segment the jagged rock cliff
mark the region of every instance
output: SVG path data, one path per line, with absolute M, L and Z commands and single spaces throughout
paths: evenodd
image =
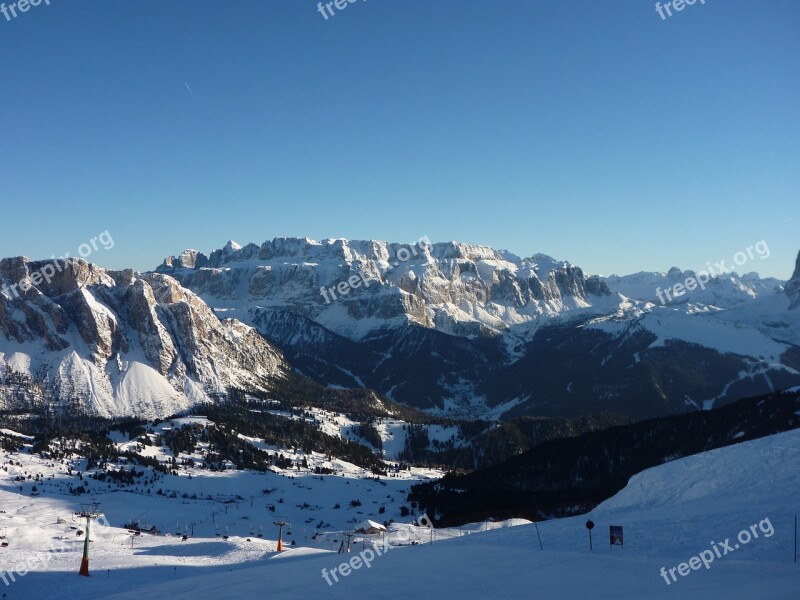
M 50 390 L 50 397 L 75 403 L 83 409 L 102 416 L 136 415 L 149 417 L 170 415 L 232 387 L 267 390 L 271 379 L 280 376 L 285 367 L 281 354 L 253 329 L 232 319 L 220 320 L 200 298 L 167 275 L 105 270 L 79 259 L 36 262 L 20 257 L 0 261 L 0 365 L 6 373 L 12 372 L 30 377 L 29 402 L 48 401 L 43 390 Z

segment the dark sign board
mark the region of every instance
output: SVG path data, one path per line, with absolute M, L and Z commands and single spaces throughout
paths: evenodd
M 610 542 L 611 546 L 616 545 L 623 546 L 623 526 L 610 526 Z

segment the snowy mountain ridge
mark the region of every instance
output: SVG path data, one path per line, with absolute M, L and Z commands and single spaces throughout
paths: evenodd
M 762 294 L 781 293 L 785 282 L 774 278 L 762 278 L 755 272 L 750 272 L 740 276 L 736 272 L 722 274 L 712 278 L 704 286 L 688 291 L 677 297 L 667 297 L 664 291 L 691 279 L 697 279 L 698 273 L 691 270 L 684 270 L 674 267 L 666 272 L 641 272 L 624 276 L 614 275 L 600 278 L 612 289 L 619 292 L 629 298 L 650 302 L 676 305 L 689 303 L 707 305 L 725 308 L 753 300 Z
M 588 276 L 578 267 L 540 253 L 525 259 L 508 252 L 458 242 L 399 244 L 368 240 L 277 238 L 259 245 L 230 243 L 208 255 L 190 249 L 166 260 L 157 270 L 171 275 L 203 298 L 218 314 L 234 316 L 254 327 L 283 350 L 294 366 L 323 384 L 372 387 L 395 400 L 450 415 L 577 414 L 599 410 L 620 410 L 628 416 L 664 414 L 664 410 L 633 406 L 634 397 L 622 401 L 619 391 L 627 386 L 650 388 L 649 402 L 670 405 L 669 412 L 708 407 L 746 395 L 764 393 L 800 382 L 800 315 L 789 296 L 798 284 L 731 272 L 710 279 L 703 287 L 660 303 L 657 294 L 698 274 L 674 268 L 667 272 L 605 277 Z M 672 375 L 679 362 L 719 363 L 702 386 Z M 559 330 L 571 336 L 555 348 L 548 340 Z M 567 409 L 564 401 L 580 403 L 580 408 Z M 556 353 L 560 362 L 542 368 Z M 575 381 L 586 380 L 584 389 L 576 389 Z M 613 376 L 609 364 L 619 365 Z
M 579 267 L 539 254 L 524 259 L 489 247 L 452 242 L 431 244 L 425 239 L 408 245 L 369 240 L 328 239 L 320 242 L 305 238 L 276 238 L 259 246 L 251 243 L 242 247 L 233 242 L 207 256 L 193 249 L 166 259 L 156 271 L 170 274 L 221 311 L 230 311 L 243 321 L 253 323 L 261 309 L 288 309 L 354 341 L 393 328 L 416 324 L 459 336 L 494 335 L 516 325 L 598 305 L 615 305 L 617 301 L 598 277 L 587 277 Z M 337 296 L 334 288 L 354 276 L 363 277 L 365 286 Z M 333 288 L 335 293 L 327 296 L 320 291 Z
M 523 259 L 507 251 L 456 242 L 401 244 L 370 240 L 276 238 L 261 245 L 231 242 L 207 255 L 192 249 L 166 259 L 156 271 L 169 274 L 197 293 L 222 314 L 230 314 L 256 327 L 271 311 L 287 311 L 313 321 L 333 333 L 355 341 L 414 324 L 461 337 L 509 335 L 514 339 L 526 339 L 541 324 L 572 316 L 650 313 L 661 304 L 692 314 L 713 312 L 776 299 L 793 297 L 781 312 L 800 306 L 800 278 L 796 273 L 791 282 L 760 277 L 754 271 L 741 276 L 732 271 L 712 277 L 702 286 L 659 302 L 659 293 L 698 275 L 695 271 L 683 271 L 675 267 L 664 273 L 642 272 L 624 276 L 588 276 L 579 267 L 540 253 Z M 336 295 L 336 285 L 355 276 L 361 277 L 365 286 Z M 763 325 L 763 318 L 744 319 L 744 325 Z M 800 344 L 800 332 L 791 331 L 789 341 Z
M 738 398 L 800 384 L 800 265 L 789 282 L 732 274 L 711 280 L 704 289 L 663 306 L 652 299 L 653 292 L 691 276 L 683 271 L 604 278 L 587 275 L 578 267 L 540 253 L 526 259 L 491 247 L 452 242 L 431 244 L 425 237 L 412 244 L 280 237 L 259 245 L 230 243 L 208 255 L 190 249 L 168 259 L 153 273 L 105 270 L 80 260 L 32 262 L 22 257 L 0 260 L 0 386 L 4 406 L 20 409 L 41 407 L 45 396 L 101 416 L 141 415 L 160 416 L 179 412 L 233 388 L 264 392 L 291 367 L 324 385 L 339 388 L 371 388 L 396 401 L 449 416 L 495 418 L 519 415 L 571 416 L 610 410 L 634 419 L 717 406 Z M 692 374 L 692 363 L 716 365 L 699 379 Z
M 281 354 L 250 327 L 231 319 L 220 320 L 202 300 L 167 275 L 104 270 L 77 258 L 59 262 L 56 269 L 52 261 L 32 262 L 24 257 L 0 260 L 0 275 L 5 290 L 0 296 L 0 374 L 5 373 L 7 380 L 0 398 L 4 409 L 37 409 L 56 397 L 64 410 L 67 406 L 105 417 L 131 415 L 151 417 L 173 415 L 232 387 L 265 391 L 274 378 L 281 377 L 286 367 Z M 24 385 L 13 384 L 11 375 L 28 377 Z M 34 274 L 53 271 L 46 281 Z M 26 286 L 11 287 L 14 282 L 26 282 Z

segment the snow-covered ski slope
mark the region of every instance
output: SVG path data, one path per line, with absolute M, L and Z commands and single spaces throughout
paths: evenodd
M 800 434 L 797 430 L 671 462 L 633 477 L 626 488 L 592 512 L 594 550 L 589 552 L 585 516 L 539 523 L 542 550 L 534 526 L 471 528 L 437 531 L 434 544 L 423 528 L 395 527 L 387 540 L 390 547 L 403 537 L 423 543 L 394 548 L 379 557 L 368 540 L 356 542 L 352 553 L 339 555 L 321 547 L 298 546 L 277 556 L 274 541 L 235 539 L 229 540 L 142 536 L 126 546 L 124 530 L 117 530 L 113 544 L 99 538 L 93 545 L 92 578 L 78 577 L 79 544 L 45 569 L 40 568 L 4 588 L 8 598 L 164 598 L 177 599 L 278 598 L 370 598 L 395 599 L 452 598 L 637 599 L 800 599 L 800 565 L 792 564 L 794 514 L 800 511 Z M 34 522 L 55 520 L 56 508 L 66 505 L 66 498 L 20 498 L 4 481 L 0 504 L 14 507 L 14 518 L 27 515 L 32 524 L 15 535 L 46 548 L 52 532 Z M 369 557 L 366 547 L 375 554 L 368 569 L 364 565 L 328 584 L 322 574 L 355 557 Z M 715 548 L 721 554 L 708 564 L 681 576 L 678 565 Z M 608 526 L 624 526 L 625 548 L 609 547 Z M 741 530 L 747 530 L 753 539 L 734 550 Z M 660 568 L 674 569 L 677 581 L 667 584 Z M 6 570 L 12 557 L 19 562 L 25 554 L 19 550 L 2 558 Z M 182 507 L 160 499 L 164 511 L 179 511 Z M 723 556 L 726 544 L 733 550 Z

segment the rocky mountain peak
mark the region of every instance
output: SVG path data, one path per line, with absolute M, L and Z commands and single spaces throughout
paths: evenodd
M 45 401 L 43 389 L 60 399 L 78 399 L 85 410 L 104 416 L 114 415 L 167 416 L 232 388 L 266 390 L 273 378 L 282 376 L 284 363 L 281 355 L 252 328 L 231 319 L 223 321 L 194 293 L 182 287 L 175 278 L 160 273 L 138 274 L 131 270 L 110 271 L 76 258 L 35 262 L 19 257 L 0 261 L 0 369 L 12 369 L 35 382 L 27 392 L 33 401 Z M 182 264 L 192 264 L 191 255 L 184 253 Z M 5 404 L 4 390 L 0 386 L 0 408 Z
M 796 262 L 795 269 L 791 278 L 785 285 L 785 291 L 791 302 L 790 307 L 792 310 L 800 308 L 800 252 L 798 255 Z

